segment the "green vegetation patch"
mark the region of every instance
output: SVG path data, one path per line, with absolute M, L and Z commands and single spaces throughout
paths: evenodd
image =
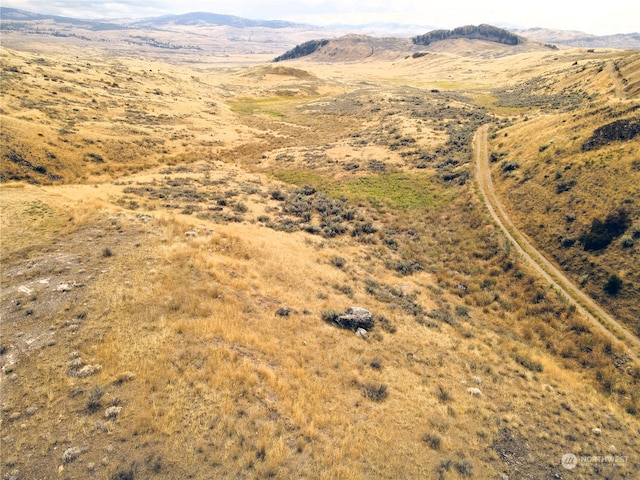
M 283 170 L 281 171 L 274 172 L 274 177 L 283 182 L 299 186 L 309 185 L 319 190 L 323 190 L 324 188 L 330 180 L 325 176 L 317 172 L 301 170 Z
M 443 188 L 435 183 L 428 174 L 386 173 L 368 175 L 344 181 L 334 180 L 317 172 L 300 170 L 286 170 L 273 173 L 275 177 L 281 181 L 299 186 L 309 185 L 333 198 L 343 198 L 354 202 L 365 201 L 377 208 L 386 206 L 404 211 L 420 209 L 426 209 L 446 199 L 444 195 Z
M 405 173 L 381 173 L 383 174 L 370 175 L 340 183 L 330 187 L 329 192 L 332 196 L 344 197 L 350 200 L 360 201 L 364 200 L 379 208 L 386 205 L 403 210 L 423 209 L 428 208 L 435 204 L 442 196 L 441 189 L 434 184 L 427 175 L 413 175 Z
M 291 95 L 284 95 L 282 96 L 275 96 L 267 98 L 248 98 L 250 97 L 241 98 L 230 103 L 231 111 L 244 115 L 267 115 L 275 117 L 284 117 L 287 109 L 294 107 L 303 102 L 292 100 Z

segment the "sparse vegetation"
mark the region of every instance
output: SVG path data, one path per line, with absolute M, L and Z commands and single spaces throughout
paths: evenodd
M 490 219 L 475 191 L 472 140 L 478 126 L 491 123 L 493 179 L 509 213 L 538 246 L 575 275 L 582 287 L 622 318 L 638 318 L 637 247 L 637 137 L 582 151 L 582 146 L 599 126 L 634 117 L 632 88 L 638 53 L 614 51 L 591 54 L 583 71 L 582 52 L 528 45 L 515 70 L 507 54 L 520 46 L 491 45 L 481 52 L 431 49 L 426 57 L 408 51 L 393 64 L 375 53 L 363 64 L 302 61 L 294 68 L 253 63 L 253 57 L 218 56 L 212 65 L 182 46 L 142 34 L 116 58 L 101 54 L 111 43 L 63 37 L 92 46 L 70 55 L 43 45 L 36 55 L 15 46 L 13 29 L 0 49 L 3 77 L 3 122 L 0 145 L 2 248 L 0 365 L 2 369 L 2 478 L 315 478 L 532 478 L 565 473 L 558 460 L 569 451 L 598 452 L 603 443 L 623 454 L 639 450 L 640 370 L 630 350 L 586 321 L 574 305 L 537 276 Z M 631 80 L 614 103 L 608 61 Z M 602 230 L 612 238 L 604 249 L 585 249 L 583 234 L 598 237 Z M 615 466 L 617 476 L 632 478 L 639 462 L 630 454 L 627 464 Z M 591 478 L 602 472 L 583 464 L 576 474 Z M 26 37 L 36 45 L 43 32 Z

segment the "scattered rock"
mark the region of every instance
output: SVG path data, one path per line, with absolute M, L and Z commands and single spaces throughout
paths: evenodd
M 592 433 L 597 436 L 601 435 L 601 429 L 596 427 L 592 429 Z
M 480 389 L 473 387 L 467 389 L 467 392 L 474 396 L 478 396 L 476 397 L 482 396 L 482 393 Z
M 67 362 L 68 367 L 71 369 L 76 369 L 81 368 L 85 364 L 83 360 L 82 359 L 78 357 L 71 360 Z
M 280 308 L 276 311 L 276 315 L 283 317 L 288 317 L 291 312 L 291 309 L 287 307 L 283 307 L 281 308 Z
M 11 471 L 5 478 L 8 480 L 19 480 L 20 476 L 20 473 L 18 469 Z
M 64 451 L 63 456 L 62 458 L 64 463 L 70 463 L 77 459 L 80 455 L 86 451 L 87 450 L 80 447 L 71 447 Z
M 198 235 L 199 234 L 195 231 L 186 231 L 185 234 L 186 237 L 197 237 Z
M 14 412 L 10 415 L 9 416 L 9 421 L 14 421 L 20 418 L 21 417 L 21 413 L 19 412 Z
M 471 383 L 477 384 L 481 384 L 482 382 L 480 378 L 476 376 L 475 376 L 471 378 Z
M 368 337 L 368 331 L 362 328 L 358 328 L 354 334 L 360 338 L 367 339 Z
M 118 417 L 121 412 L 122 408 L 123 407 L 117 406 L 112 406 L 108 408 L 107 408 L 105 412 L 105 418 L 114 418 Z
M 71 290 L 71 286 L 67 283 L 62 283 L 58 285 L 54 290 L 58 292 L 67 292 Z
M 68 375 L 74 377 L 84 378 L 92 375 L 97 372 L 101 370 L 101 365 L 96 364 L 94 365 L 86 365 L 81 368 L 77 370 L 72 369 L 68 371 Z
M 33 289 L 24 285 L 22 285 L 17 288 L 18 291 L 27 295 L 31 295 L 33 293 Z

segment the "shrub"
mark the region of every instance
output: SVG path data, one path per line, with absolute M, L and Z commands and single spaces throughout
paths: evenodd
M 556 187 L 556 193 L 558 194 L 571 190 L 572 187 L 576 185 L 577 181 L 574 179 L 569 179 L 569 180 L 558 183 Z
M 94 153 L 87 153 L 83 158 L 87 161 L 92 161 L 96 163 L 104 163 L 104 159 L 101 155 Z
M 592 221 L 590 231 L 582 235 L 580 240 L 585 250 L 600 250 L 606 248 L 614 239 L 623 234 L 626 229 L 630 226 L 631 222 L 625 210 L 619 210 L 609 214 L 604 221 L 597 218 Z
M 99 386 L 94 386 L 91 390 L 88 397 L 87 404 L 87 410 L 91 412 L 95 412 L 100 408 L 101 404 L 101 400 L 105 392 L 103 387 Z
M 275 190 L 271 191 L 271 198 L 274 200 L 281 201 L 285 200 L 286 196 L 278 189 L 273 189 Z
M 621 239 L 621 246 L 624 248 L 629 248 L 633 247 L 634 243 L 634 241 L 631 235 L 623 235 Z
M 365 397 L 373 401 L 378 402 L 382 401 L 387 398 L 388 395 L 387 386 L 382 384 L 366 384 L 362 386 L 362 392 Z
M 380 326 L 381 329 L 388 333 L 394 333 L 397 331 L 397 327 L 393 324 L 391 323 L 389 319 L 382 315 L 376 315 L 374 318 L 375 323 Z
M 346 264 L 346 259 L 343 257 L 338 256 L 334 256 L 329 259 L 330 264 L 339 269 L 343 269 Z
M 441 308 L 439 309 L 435 309 L 426 314 L 430 318 L 434 319 L 439 320 L 452 326 L 455 327 L 459 325 L 451 312 L 447 310 Z
M 237 212 L 238 213 L 244 213 L 248 211 L 248 207 L 247 206 L 244 202 L 238 201 L 239 202 L 234 202 L 232 206 L 233 210 Z
M 442 403 L 445 403 L 451 400 L 452 398 L 448 390 L 446 390 L 442 385 L 438 386 L 438 393 L 437 391 L 439 401 Z
M 543 367 L 541 363 L 532 360 L 528 357 L 516 353 L 514 356 L 514 360 L 521 365 L 527 369 L 532 371 L 539 372 L 543 372 Z
M 111 480 L 133 480 L 135 479 L 135 475 L 133 466 L 128 469 L 119 469 L 111 476 Z
M 618 275 L 612 273 L 609 277 L 603 288 L 606 293 L 612 296 L 614 296 L 618 294 L 622 287 L 623 282 Z
M 395 262 L 389 261 L 385 263 L 387 269 L 394 270 L 403 276 L 409 276 L 418 271 L 424 270 L 423 266 L 420 262 L 416 261 L 406 260 L 408 261 L 397 261 Z
M 428 434 L 423 435 L 422 440 L 423 442 L 427 443 L 428 446 L 434 450 L 439 450 L 441 446 L 441 439 L 438 435 L 432 434 L 426 433 Z
M 353 236 L 358 236 L 366 234 L 372 234 L 377 232 L 377 229 L 373 226 L 371 222 L 359 222 L 354 225 L 351 234 Z
M 520 166 L 518 162 L 516 161 L 511 160 L 509 161 L 504 161 L 501 165 L 501 169 L 503 173 L 505 173 L 513 171 L 519 168 Z
M 468 460 L 465 459 L 457 462 L 456 461 L 454 465 L 456 470 L 461 476 L 466 477 L 471 477 L 473 474 L 473 468 L 472 463 Z
M 353 296 L 354 292 L 352 287 L 348 285 L 341 285 L 337 284 L 333 286 L 335 290 L 349 297 Z

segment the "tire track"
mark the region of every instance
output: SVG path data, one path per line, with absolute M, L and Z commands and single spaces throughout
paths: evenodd
M 536 249 L 526 237 L 515 226 L 503 208 L 497 197 L 493 184 L 489 166 L 488 143 L 487 139 L 488 125 L 484 125 L 477 130 L 474 143 L 475 148 L 476 178 L 479 189 L 485 203 L 492 217 L 522 257 L 547 281 L 558 291 L 567 298 L 574 302 L 578 311 L 589 320 L 591 324 L 607 336 L 615 340 L 621 341 L 627 346 L 629 353 L 636 362 L 640 361 L 640 339 L 609 314 L 590 297 L 575 286 L 572 281 Z

